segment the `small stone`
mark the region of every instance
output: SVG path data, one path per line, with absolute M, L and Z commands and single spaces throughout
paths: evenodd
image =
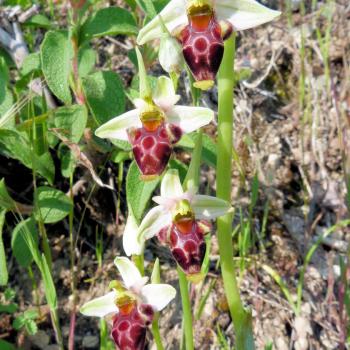
M 97 347 L 99 343 L 99 338 L 97 336 L 93 336 L 89 335 L 84 337 L 83 340 L 82 344 L 83 348 L 90 349 L 97 348 Z
M 40 349 L 44 349 L 49 343 L 50 337 L 43 330 L 39 330 L 36 334 L 29 337 L 32 344 L 39 348 Z

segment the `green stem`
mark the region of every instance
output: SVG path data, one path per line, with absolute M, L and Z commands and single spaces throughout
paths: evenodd
M 157 350 L 164 350 L 159 329 L 158 318 L 157 316 L 156 318 L 152 324 L 152 331 L 153 337 L 157 347 Z
M 57 344 L 60 350 L 64 350 L 62 334 L 60 329 L 59 320 L 57 309 L 51 309 L 50 312 L 52 323 L 54 330 L 56 338 Z
M 231 193 L 232 187 L 231 183 L 232 169 L 233 129 L 233 99 L 234 77 L 234 70 L 233 65 L 235 53 L 235 37 L 231 37 L 225 43 L 225 48 L 223 60 L 220 69 L 218 77 L 218 92 L 219 96 L 218 109 L 218 130 L 217 175 L 217 197 L 225 200 L 231 202 Z M 236 279 L 231 236 L 232 226 L 232 214 L 227 214 L 217 219 L 218 233 L 218 238 L 221 268 L 226 296 L 236 335 L 236 350 L 243 350 L 254 349 L 254 343 L 250 313 L 245 311 L 240 298 L 239 290 Z
M 180 290 L 182 303 L 183 315 L 183 325 L 185 337 L 185 346 L 186 350 L 193 350 L 194 348 L 193 337 L 192 316 L 190 299 L 188 287 L 188 282 L 185 274 L 180 267 L 177 267 L 177 271 L 178 273 Z

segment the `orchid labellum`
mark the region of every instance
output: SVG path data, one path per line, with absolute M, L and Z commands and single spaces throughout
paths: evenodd
M 214 113 L 210 109 L 202 107 L 193 107 L 177 105 L 176 104 L 180 97 L 175 92 L 171 79 L 165 76 L 160 76 L 157 81 L 156 87 L 152 93 L 149 89 L 141 56 L 138 51 L 140 74 L 140 94 L 141 98 L 134 100 L 136 108 L 117 117 L 100 126 L 95 132 L 98 137 L 124 140 L 128 140 L 132 145 L 133 154 L 144 180 L 152 179 L 162 174 L 166 167 L 171 155 L 174 144 L 179 141 L 183 133 L 190 133 L 209 123 L 214 118 Z
M 162 34 L 164 24 L 168 31 L 178 38 L 182 46 L 184 58 L 196 81 L 195 86 L 204 90 L 212 87 L 223 56 L 224 48 L 223 41 L 229 37 L 233 30 L 242 30 L 254 27 L 269 21 L 280 15 L 280 11 L 273 11 L 253 0 L 188 0 L 171 0 L 165 8 L 160 12 L 158 16 L 148 23 L 139 33 L 137 40 L 138 44 L 141 45 L 151 40 L 159 38 Z
M 124 249 L 127 255 L 138 254 L 142 252 L 145 240 L 157 236 L 160 241 L 168 245 L 175 260 L 187 275 L 194 281 L 200 276 L 201 266 L 205 255 L 206 247 L 204 236 L 211 231 L 211 227 L 208 220 L 216 218 L 225 214 L 231 210 L 231 206 L 228 202 L 214 197 L 203 195 L 196 195 L 194 189 L 184 192 L 180 182 L 177 170 L 170 169 L 164 176 L 161 183 L 161 195 L 153 198 L 158 205 L 150 210 L 142 221 L 138 228 L 132 216 L 129 216 L 127 225 L 124 232 L 123 241 Z
M 113 281 L 109 284 L 112 291 L 103 296 L 90 301 L 85 304 L 81 307 L 80 312 L 86 316 L 104 317 L 110 315 L 112 318 L 113 323 L 111 335 L 115 343 L 120 349 L 137 350 L 143 350 L 145 346 L 146 334 L 147 327 L 152 323 L 154 313 L 163 309 L 176 295 L 176 290 L 171 286 L 167 284 L 146 284 L 149 277 L 142 277 L 138 269 L 128 258 L 118 256 L 115 260 L 115 264 L 121 275 L 123 282 L 117 281 Z

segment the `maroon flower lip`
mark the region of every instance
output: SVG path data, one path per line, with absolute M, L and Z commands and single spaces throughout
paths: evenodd
M 161 230 L 158 234 L 158 238 L 161 242 L 166 244 L 170 247 L 173 257 L 186 274 L 190 275 L 199 273 L 203 262 L 206 250 L 206 246 L 204 238 L 206 234 L 210 231 L 211 226 L 207 221 L 190 220 L 186 220 L 186 222 L 176 223 L 172 223 L 172 225 Z
M 154 316 L 154 312 L 152 307 L 147 304 L 142 304 L 138 306 L 136 305 L 128 312 L 124 313 L 120 312 L 114 317 L 112 330 L 111 335 L 115 343 L 120 350 L 142 350 L 145 348 L 146 336 L 147 327 L 151 324 Z
M 173 149 L 173 145 L 178 142 L 182 135 L 181 129 L 177 126 L 173 124 L 168 124 L 163 122 L 155 127 L 149 128 L 145 124 L 140 128 L 129 130 L 129 139 L 132 146 L 133 155 L 142 175 L 145 180 L 153 178 L 162 174 L 166 167 L 170 158 Z
M 219 23 L 216 18 L 213 12 L 208 13 L 189 15 L 188 18 L 189 23 L 183 28 L 178 37 L 182 47 L 184 58 L 196 81 L 195 86 L 205 89 L 212 86 L 222 60 L 224 51 L 224 40 L 228 38 L 232 32 L 232 25 L 228 22 Z

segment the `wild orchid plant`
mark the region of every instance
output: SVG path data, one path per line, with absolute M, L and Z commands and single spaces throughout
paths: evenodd
M 226 294 L 236 333 L 236 349 L 254 349 L 251 320 L 251 316 L 243 307 L 236 282 L 231 241 L 231 183 L 233 87 L 234 31 L 251 28 L 272 20 L 279 15 L 278 11 L 271 10 L 253 0 L 180 0 L 171 0 L 168 5 L 139 32 L 137 43 L 142 45 L 151 40 L 162 38 L 160 60 L 167 73 L 178 72 L 181 68 L 181 52 L 195 80 L 194 86 L 204 90 L 212 87 L 220 66 L 218 79 L 219 95 L 217 189 L 218 198 L 195 194 L 194 179 L 184 191 L 176 170 L 169 169 L 163 177 L 159 196 L 152 198 L 158 205 L 150 210 L 139 225 L 130 209 L 123 239 L 124 249 L 127 255 L 140 256 L 142 260 L 146 240 L 156 235 L 161 242 L 169 246 L 174 258 L 183 271 L 178 271 L 184 311 L 186 350 L 193 350 L 192 320 L 187 285 L 181 276 L 184 271 L 192 282 L 198 280 L 206 248 L 204 236 L 212 230 L 208 220 L 218 217 L 218 235 L 221 267 Z M 134 157 L 144 180 L 154 179 L 165 171 L 175 143 L 179 141 L 183 133 L 190 133 L 211 122 L 215 113 L 207 108 L 175 105 L 180 98 L 176 93 L 172 80 L 165 76 L 158 77 L 156 88 L 151 92 L 141 54 L 137 48 L 140 84 L 140 98 L 134 101 L 136 108 L 105 123 L 96 130 L 96 135 L 103 138 L 127 140 L 131 143 Z M 120 349 L 144 349 L 146 327 L 151 322 L 154 312 L 163 308 L 175 295 L 173 288 L 166 285 L 145 285 L 146 279 L 127 258 L 116 258 L 116 264 L 124 280 L 124 284 L 115 281 L 111 285 L 113 291 L 81 307 L 82 314 L 102 316 L 113 313 L 112 337 Z M 195 153 L 201 150 L 201 137 L 197 137 Z M 179 52 L 178 43 L 183 47 Z M 199 163 L 195 165 L 199 169 Z

